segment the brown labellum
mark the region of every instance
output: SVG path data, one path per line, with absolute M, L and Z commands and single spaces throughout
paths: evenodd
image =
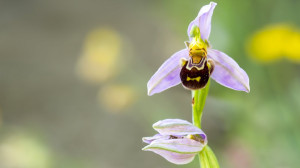
M 203 57 L 200 62 L 195 64 L 191 58 L 183 64 L 183 66 L 180 73 L 180 76 L 182 83 L 183 86 L 188 89 L 193 90 L 201 89 L 201 88 L 205 87 L 209 79 L 210 75 L 212 72 L 214 65 L 212 61 L 213 60 L 208 60 L 204 57 Z

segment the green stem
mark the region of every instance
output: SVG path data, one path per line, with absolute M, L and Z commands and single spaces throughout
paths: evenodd
M 205 148 L 207 147 L 203 148 L 203 150 L 198 154 L 200 163 L 200 168 L 210 168 L 209 161 L 207 154 L 205 151 Z
M 210 80 L 209 80 L 205 88 L 198 90 L 192 91 L 192 95 L 193 99 L 192 103 L 193 115 L 193 124 L 198 127 L 201 128 L 201 120 L 204 107 L 205 103 L 209 90 Z M 200 163 L 200 167 L 203 168 L 219 168 L 219 165 L 215 155 L 209 146 L 205 146 L 201 152 L 198 155 Z
M 193 116 L 193 124 L 198 127 L 201 128 L 201 122 L 202 114 L 204 107 L 206 98 L 209 90 L 210 80 L 209 80 L 205 88 L 198 90 L 192 91 L 193 103 L 192 102 Z
M 203 168 L 219 168 L 219 164 L 217 160 L 215 155 L 209 146 L 205 146 L 202 151 L 198 154 L 200 162 L 200 167 Z
M 214 153 L 211 148 L 207 145 L 205 148 L 205 151 L 210 164 L 210 167 L 214 168 L 218 168 L 220 167 L 217 159 Z

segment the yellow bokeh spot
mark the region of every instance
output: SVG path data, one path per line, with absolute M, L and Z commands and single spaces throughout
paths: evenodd
M 118 72 L 118 68 L 121 63 L 119 60 L 122 44 L 122 40 L 120 34 L 113 29 L 105 28 L 102 28 L 95 30 L 88 34 L 86 41 L 84 46 L 83 53 L 78 62 L 77 71 L 81 78 L 89 82 L 94 83 L 100 83 L 107 80 Z
M 47 149 L 36 140 L 30 136 L 18 133 L 14 134 L 12 134 L 0 141 L 0 167 L 7 168 L 46 168 L 50 167 L 51 163 L 50 155 Z
M 300 63 L 300 31 L 296 32 L 291 33 L 289 41 L 290 42 L 286 44 L 286 48 L 285 52 L 286 54 L 285 56 L 292 61 Z
M 100 105 L 106 106 L 104 107 L 110 112 L 114 112 L 116 113 L 121 112 L 129 108 L 135 102 L 136 98 L 136 93 L 134 90 L 134 88 L 128 85 L 112 85 L 108 86 L 101 88 L 98 95 L 98 98 Z
M 268 26 L 260 30 L 253 34 L 253 35 L 250 39 L 247 44 L 247 49 L 250 55 L 256 60 L 262 62 L 271 62 L 279 59 L 283 57 L 286 57 L 293 61 L 299 61 L 300 57 L 300 48 L 298 47 L 300 43 L 300 32 L 290 25 L 283 24 Z

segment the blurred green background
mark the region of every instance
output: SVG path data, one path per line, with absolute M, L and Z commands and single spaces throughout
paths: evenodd
M 184 41 L 188 40 L 186 30 L 188 25 L 196 16 L 200 8 L 210 2 L 205 0 L 89 0 L 0 0 L 0 168 L 9 168 L 165 168 L 178 167 L 187 168 L 198 167 L 198 159 L 187 165 L 179 166 L 173 165 L 154 153 L 140 151 L 144 144 L 140 138 L 156 134 L 151 126 L 156 121 L 168 118 L 181 118 L 191 121 L 191 94 L 180 85 L 148 98 L 146 83 L 165 59 L 184 47 Z M 300 147 L 300 64 L 300 0 L 259 0 L 228 1 L 215 0 L 218 4 L 213 15 L 210 41 L 214 49 L 222 51 L 233 57 L 249 75 L 251 91 L 249 94 L 228 89 L 213 81 L 204 111 L 203 128 L 208 137 L 210 147 L 215 151 L 221 166 L 227 168 L 284 168 L 299 167 Z

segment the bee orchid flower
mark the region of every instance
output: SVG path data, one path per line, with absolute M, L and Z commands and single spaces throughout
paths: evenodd
M 148 94 L 150 96 L 156 93 L 159 93 L 169 88 L 177 85 L 181 83 L 187 89 L 195 90 L 204 88 L 210 77 L 220 84 L 224 86 L 235 90 L 249 92 L 250 90 L 248 74 L 231 58 L 223 52 L 211 48 L 208 41 L 211 29 L 211 20 L 214 9 L 217 4 L 213 2 L 209 4 L 202 7 L 197 17 L 189 24 L 188 28 L 189 42 L 186 42 L 186 48 L 177 52 L 164 62 L 154 75 L 150 79 L 147 84 Z
M 206 146 L 207 142 L 207 138 L 204 132 L 199 128 L 187 121 L 179 119 L 167 119 L 156 122 L 152 127 L 159 133 L 151 137 L 144 137 L 143 140 L 144 142 L 150 144 L 142 149 L 146 151 L 151 151 L 155 153 L 160 155 L 170 162 L 176 164 L 186 164 L 190 162 L 194 159 L 195 155 L 199 153 Z

